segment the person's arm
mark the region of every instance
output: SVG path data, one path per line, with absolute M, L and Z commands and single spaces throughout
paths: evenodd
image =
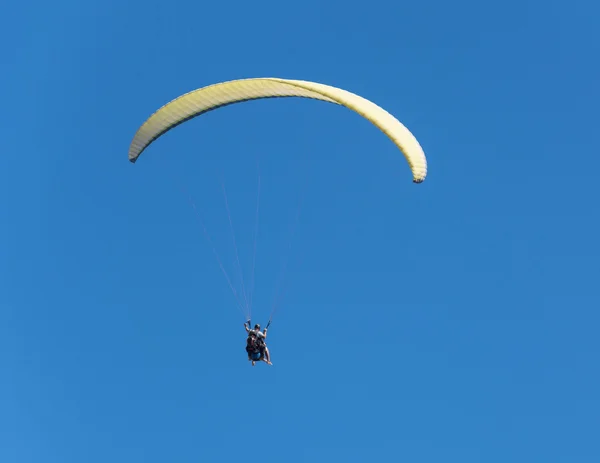
M 251 322 L 249 319 L 248 321 L 244 323 L 244 327 L 247 333 L 248 331 L 249 333 L 250 329 L 249 327 Z

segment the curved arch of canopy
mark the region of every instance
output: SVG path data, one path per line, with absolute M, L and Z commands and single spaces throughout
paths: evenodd
M 256 99 L 286 97 L 299 97 L 319 100 L 344 106 L 354 111 L 371 122 L 390 138 L 404 155 L 411 169 L 414 183 L 422 183 L 427 175 L 427 163 L 425 155 L 418 141 L 409 130 L 392 115 L 371 101 L 342 89 L 314 82 L 273 78 L 250 78 L 219 83 L 198 89 L 185 94 L 166 104 L 149 117 L 136 133 L 131 143 L 128 156 L 133 164 L 145 149 L 160 136 L 183 122 L 207 112 L 228 105 Z

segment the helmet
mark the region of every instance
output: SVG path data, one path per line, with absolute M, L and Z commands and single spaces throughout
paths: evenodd
M 255 324 L 254 329 L 260 330 L 260 325 L 259 324 Z

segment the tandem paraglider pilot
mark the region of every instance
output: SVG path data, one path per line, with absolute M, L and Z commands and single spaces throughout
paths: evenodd
M 256 323 L 253 329 L 251 329 L 251 321 L 249 320 L 243 324 L 248 334 L 246 347 L 246 351 L 248 355 L 248 360 L 251 361 L 253 366 L 254 366 L 257 361 L 263 361 L 270 365 L 272 365 L 269 351 L 266 345 L 266 339 L 269 323 L 267 325 L 261 333 L 260 329 L 260 325 Z

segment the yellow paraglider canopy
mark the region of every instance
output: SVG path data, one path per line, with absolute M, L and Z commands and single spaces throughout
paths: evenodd
M 427 175 L 427 163 L 425 155 L 419 143 L 409 130 L 392 115 L 372 102 L 343 89 L 313 82 L 275 78 L 251 78 L 224 82 L 201 88 L 183 95 L 168 103 L 153 114 L 137 131 L 129 148 L 129 160 L 134 163 L 145 149 L 155 140 L 174 127 L 194 117 L 226 105 L 257 99 L 284 97 L 300 97 L 320 100 L 344 106 L 354 111 L 370 121 L 391 139 L 404 155 L 412 171 L 414 183 L 421 183 Z

